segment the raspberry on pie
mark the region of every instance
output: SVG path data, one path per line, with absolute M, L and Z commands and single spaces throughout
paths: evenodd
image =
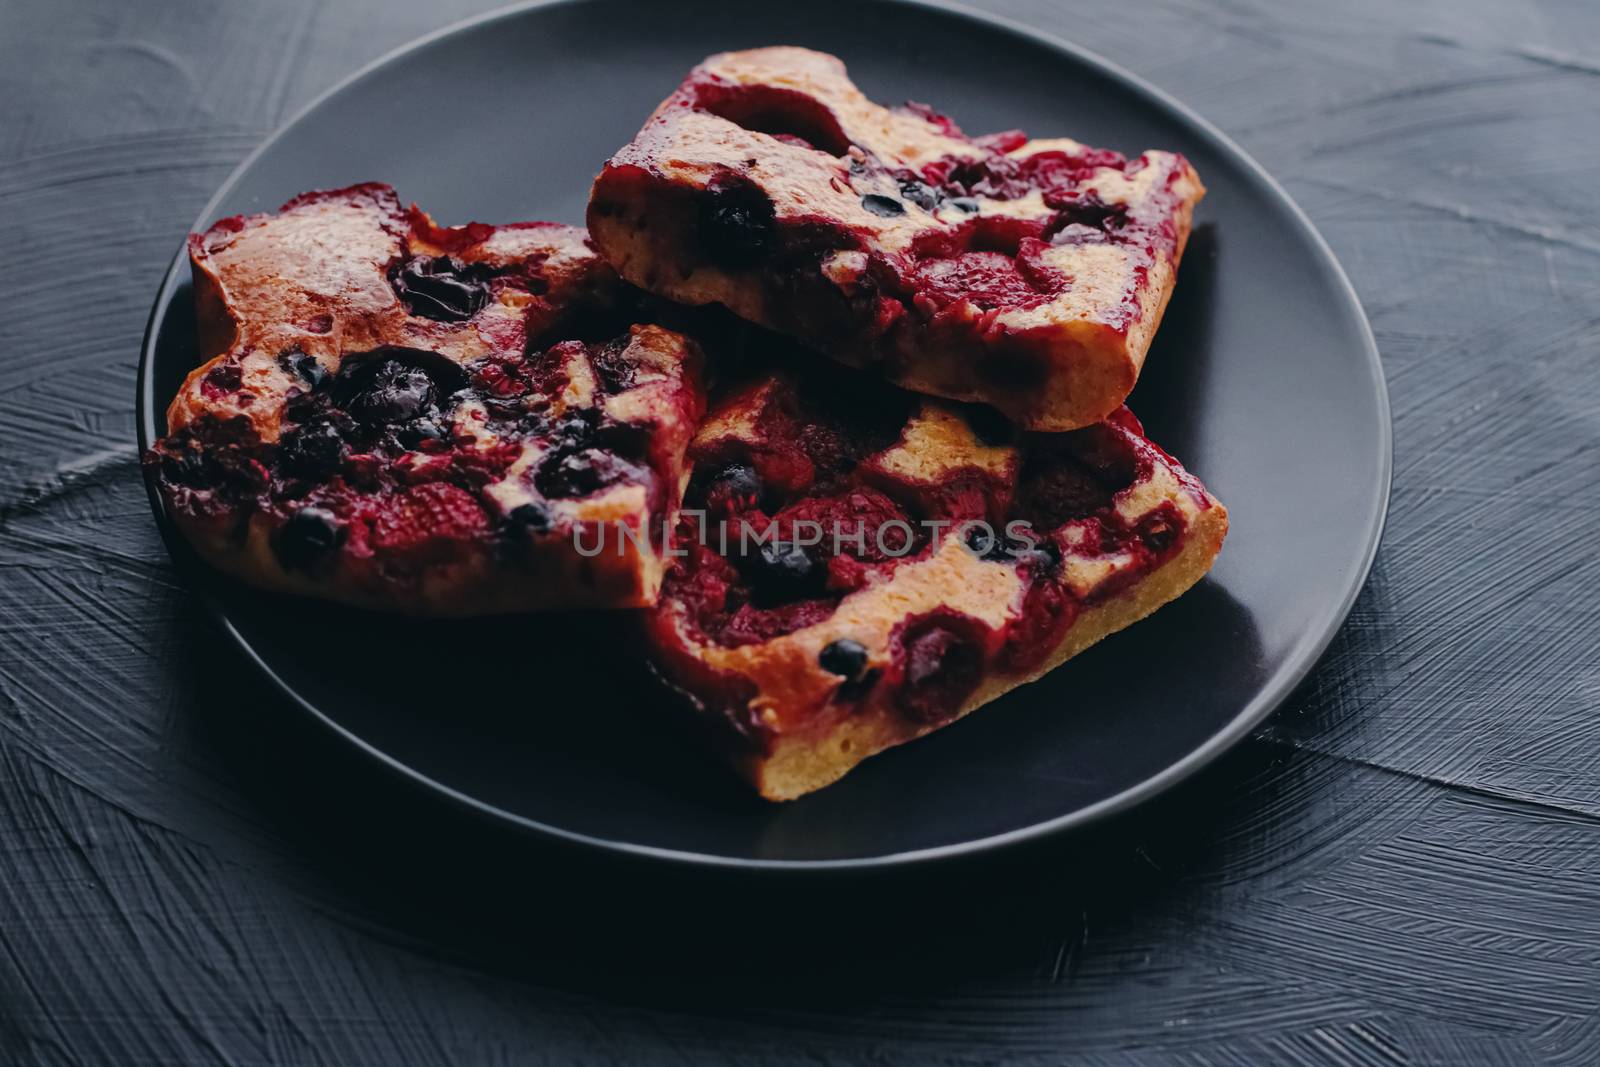
M 640 298 L 596 256 L 583 229 L 546 223 L 442 227 L 383 184 L 303 194 L 275 213 L 230 217 L 189 239 L 202 358 L 167 410 L 168 433 L 145 455 L 146 468 L 177 527 L 209 563 L 262 587 L 423 615 L 462 615 L 545 608 L 638 606 L 654 602 L 662 575 L 661 543 L 675 520 L 683 483 L 685 449 L 704 410 L 700 353 L 693 342 L 640 316 Z M 605 529 L 624 546 L 591 554 L 579 551 L 582 532 Z
M 662 677 L 695 706 L 763 797 L 786 800 L 827 785 L 876 752 L 932 731 L 1054 668 L 1083 649 L 1180 595 L 1210 570 L 1228 528 L 1227 511 L 1198 481 L 1149 439 L 1125 407 L 1095 425 L 1060 434 L 1017 434 L 990 410 L 919 397 L 814 363 L 800 376 L 781 369 L 733 392 L 716 405 L 689 448 L 693 470 L 660 600 L 646 626 L 653 664 Z
M 844 362 L 876 371 L 906 388 L 949 398 L 988 403 L 1030 429 L 1061 430 L 1090 425 L 1115 412 L 1132 388 L 1171 292 L 1203 184 L 1181 155 L 1151 150 L 1131 159 L 1064 138 L 1031 140 L 1018 131 L 968 137 L 948 118 L 918 104 L 889 110 L 866 99 L 835 57 L 798 48 L 775 47 L 712 56 L 697 67 L 600 174 L 593 188 L 587 220 L 598 250 L 631 283 L 686 304 L 721 303 L 742 317 L 799 338 Z

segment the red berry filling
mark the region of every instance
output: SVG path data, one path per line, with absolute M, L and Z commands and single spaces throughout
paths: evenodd
M 372 522 L 369 543 L 373 549 L 403 564 L 414 565 L 449 562 L 461 558 L 480 540 L 490 524 L 484 509 L 471 493 L 449 483 L 428 483 L 410 488 L 389 498 Z
M 890 638 L 893 656 L 890 683 L 894 687 L 896 707 L 909 719 L 921 725 L 939 725 L 954 716 L 982 678 L 986 656 L 984 647 L 989 630 L 983 623 L 957 612 L 943 611 L 906 620 Z
M 201 386 L 203 395 L 208 399 L 214 400 L 239 389 L 242 384 L 242 371 L 239 363 L 233 360 L 227 360 L 218 364 L 208 372 L 202 380 Z

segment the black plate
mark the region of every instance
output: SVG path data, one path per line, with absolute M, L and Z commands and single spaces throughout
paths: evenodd
M 1082 825 L 1158 793 L 1212 760 L 1263 719 L 1310 669 L 1349 610 L 1372 562 L 1385 514 L 1391 461 L 1388 403 L 1376 349 L 1356 297 L 1330 252 L 1289 198 L 1239 149 L 1183 107 L 1092 55 L 995 20 L 924 4 L 815 0 L 797 5 L 592 2 L 524 7 L 434 35 L 367 68 L 312 105 L 239 167 L 198 220 L 272 208 L 304 189 L 382 179 L 444 221 L 581 220 L 592 175 L 698 58 L 715 51 L 776 43 L 804 44 L 839 54 L 872 99 L 927 99 L 974 132 L 1016 127 L 1131 151 L 1157 146 L 1186 152 L 1210 188 L 1166 319 L 1131 404 L 1155 438 L 1191 467 L 1231 509 L 1232 533 L 1212 576 L 1175 604 L 957 725 L 866 762 L 841 783 L 787 806 L 759 802 L 680 732 L 620 641 L 625 616 L 532 618 L 421 626 L 258 595 L 206 574 L 162 527 L 232 637 L 295 702 L 364 751 L 451 798 L 544 834 L 678 860 L 762 866 L 867 865 L 953 855 Z M 195 359 L 187 265 L 176 260 L 158 296 L 144 346 L 139 393 L 141 448 L 159 431 L 162 409 Z

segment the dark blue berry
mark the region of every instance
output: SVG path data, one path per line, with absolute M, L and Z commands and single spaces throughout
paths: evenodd
M 337 427 L 324 418 L 287 430 L 280 440 L 278 455 L 279 467 L 286 473 L 294 477 L 315 479 L 327 477 L 338 467 L 344 456 L 346 445 Z
M 565 414 L 556 425 L 553 432 L 553 448 L 572 450 L 586 445 L 593 435 L 598 423 L 599 413 L 593 409 L 578 409 Z
M 511 527 L 518 532 L 524 531 L 539 534 L 547 533 L 553 527 L 553 518 L 548 508 L 536 502 L 529 502 L 517 506 L 508 513 L 507 520 Z
M 309 506 L 301 508 L 292 515 L 278 532 L 274 542 L 275 551 L 284 569 L 310 571 L 337 549 L 343 538 L 344 530 L 332 512 L 322 507 Z
M 1061 205 L 1045 232 L 1046 239 L 1056 244 L 1070 244 L 1103 240 L 1106 233 L 1126 224 L 1127 209 L 1125 205 L 1105 203 L 1095 192 L 1089 191 Z
M 950 206 L 967 213 L 977 213 L 979 210 L 979 203 L 975 198 L 967 197 L 955 197 L 944 202 Z
M 171 483 L 191 488 L 210 488 L 218 481 L 218 472 L 204 451 L 180 447 L 180 451 L 163 454 L 161 462 L 162 476 Z
M 295 375 L 313 389 L 325 380 L 327 372 L 317 359 L 297 349 L 289 349 L 278 355 L 278 363 L 285 372 Z
M 776 221 L 775 209 L 766 194 L 752 184 L 742 181 L 726 181 L 706 186 L 706 195 L 700 200 L 697 223 L 698 237 L 709 259 L 721 264 L 736 267 L 753 265 L 766 256 L 772 244 Z
M 939 193 L 932 187 L 920 181 L 914 180 L 906 180 L 901 183 L 900 188 L 901 195 L 906 200 L 928 211 L 934 211 L 938 206 L 941 198 Z
M 971 552 L 986 560 L 1008 559 L 1009 555 L 992 529 L 987 524 L 975 523 L 967 526 L 963 541 Z
M 818 661 L 820 666 L 825 670 L 853 682 L 861 680 L 866 674 L 869 662 L 868 650 L 860 643 L 851 639 L 841 638 L 830 643 L 821 650 Z
M 424 440 L 441 440 L 448 436 L 449 431 L 443 420 L 436 415 L 427 415 L 405 425 L 396 432 L 396 437 L 402 446 L 408 449 L 416 449 Z
M 794 543 L 773 541 L 761 544 L 754 556 L 746 557 L 756 599 L 766 605 L 807 598 L 821 593 L 827 569 L 816 561 L 804 547 Z
M 572 451 L 557 451 L 543 460 L 534 477 L 535 487 L 546 497 L 555 499 L 584 497 L 624 481 L 641 481 L 646 476 L 639 467 L 609 452 L 594 448 L 584 448 Z
M 231 392 L 239 389 L 242 383 L 242 369 L 237 362 L 225 361 L 217 365 L 204 376 L 204 383 L 213 389 L 224 392 Z
M 1026 561 L 1030 563 L 1035 574 L 1054 574 L 1060 567 L 1062 560 L 1061 550 L 1055 540 L 1047 537 L 1036 541 L 1027 552 Z
M 437 321 L 452 322 L 464 321 L 473 317 L 488 303 L 490 296 L 487 273 L 483 268 L 466 266 L 447 256 L 433 257 L 418 256 L 410 259 L 393 271 L 392 282 L 397 294 L 413 314 Z
M 906 210 L 902 202 L 892 197 L 879 194 L 867 194 L 862 197 L 861 202 L 863 208 L 870 213 L 877 216 L 886 218 L 904 215 Z
M 369 425 L 392 425 L 409 421 L 425 413 L 435 402 L 436 394 L 432 380 L 423 369 L 394 360 L 388 360 L 379 365 L 366 384 L 347 402 L 347 409 L 359 420 Z

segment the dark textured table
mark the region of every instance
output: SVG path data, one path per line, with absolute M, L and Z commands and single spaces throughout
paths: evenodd
M 0 1064 L 55 1064 L 970 1063 L 1594 1063 L 1600 1060 L 1600 602 L 1600 7 L 1583 1 L 1317 4 L 998 1 L 984 6 L 1092 48 L 1169 90 L 1236 138 L 1289 188 L 1341 257 L 1374 323 L 1393 396 L 1397 463 L 1389 529 L 1366 593 L 1313 677 L 1251 741 L 1173 796 L 1097 832 L 988 862 L 899 877 L 806 881 L 691 877 L 541 848 L 450 812 L 353 758 L 285 707 L 210 628 L 170 565 L 151 522 L 132 443 L 135 355 L 151 296 L 182 233 L 228 170 L 282 119 L 340 76 L 397 44 L 488 5 L 472 3 L 131 4 L 120 0 L 0 0 L 0 775 Z

